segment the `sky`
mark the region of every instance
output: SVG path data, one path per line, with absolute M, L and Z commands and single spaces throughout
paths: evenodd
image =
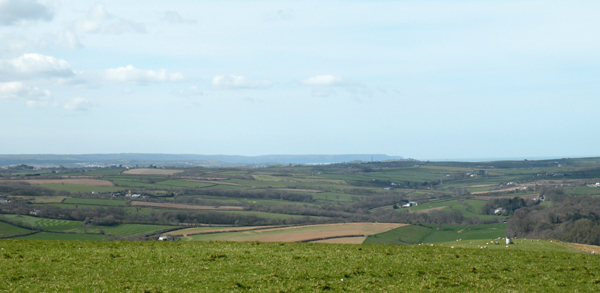
M 136 1 L 0 0 L 0 154 L 148 153 L 254 155 L 281 154 L 384 154 L 419 159 L 577 157 L 600 156 L 600 95 L 600 1 L 426 1 L 308 1 L 246 1 L 150 0 Z

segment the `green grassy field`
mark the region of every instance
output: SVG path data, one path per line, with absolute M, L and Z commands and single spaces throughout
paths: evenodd
M 23 234 L 31 232 L 31 230 L 29 230 L 9 224 L 8 223 L 0 222 L 0 237 L 5 237 Z
M 89 241 L 96 241 L 107 240 L 106 236 L 95 234 L 74 234 L 60 233 L 42 232 L 29 235 L 20 237 L 15 237 L 15 239 L 38 240 L 68 240 Z
M 126 169 L 122 168 L 107 168 L 105 169 L 91 170 L 83 172 L 83 173 L 79 172 L 65 173 L 60 173 L 55 175 L 66 176 L 79 176 L 84 175 L 82 176 L 99 175 L 116 175 L 122 172 Z
M 494 239 L 498 237 L 504 237 L 506 230 L 506 225 L 501 223 L 496 224 L 480 225 L 473 225 L 469 226 L 465 225 L 442 225 L 439 231 L 436 227 L 431 229 L 434 230 L 420 241 L 422 243 L 435 243 L 451 241 L 455 241 L 458 239 L 466 240 L 473 239 Z M 435 224 L 430 226 L 435 227 Z
M 165 229 L 174 228 L 173 226 L 157 225 L 128 224 L 122 224 L 114 226 L 101 227 L 107 235 L 114 235 L 126 237 L 141 234 L 149 234 L 161 230 Z
M 7 215 L 3 215 L 4 217 L 34 226 L 34 227 L 48 231 L 64 232 L 84 234 L 85 233 L 92 233 L 96 234 L 102 231 L 107 235 L 113 235 L 126 237 L 141 234 L 148 234 L 165 229 L 174 228 L 173 226 L 159 225 L 126 224 L 122 224 L 113 226 L 83 226 L 82 222 L 76 221 L 40 218 L 28 216 Z M 70 234 L 58 234 L 54 239 L 62 239 L 59 235 L 72 235 Z
M 448 210 L 457 210 L 461 211 L 464 217 L 478 217 L 484 219 L 489 219 L 498 218 L 498 216 L 492 215 L 487 215 L 481 214 L 481 207 L 486 204 L 486 201 L 480 200 L 465 200 L 459 201 L 455 199 L 445 199 L 441 200 L 436 200 L 421 204 L 417 206 L 409 208 L 414 212 L 428 209 L 437 208 L 442 208 Z M 404 209 L 400 209 L 397 211 L 401 211 Z
M 82 223 L 77 221 L 64 220 L 54 219 L 49 219 L 33 217 L 29 216 L 7 215 L 2 216 L 14 221 L 18 221 L 24 224 L 29 225 L 37 229 L 42 229 L 51 231 L 83 233 Z
M 49 183 L 44 184 L 40 184 L 40 186 L 54 190 L 62 190 L 71 192 L 75 192 L 90 193 L 94 191 L 102 192 L 103 193 L 107 193 L 121 190 L 123 189 L 115 186 L 93 186 L 73 184 Z
M 0 280 L 0 290 L 15 292 L 45 292 L 54 291 L 99 292 L 131 291 L 136 292 L 234 292 L 247 291 L 270 292 L 319 292 L 323 291 L 342 292 L 411 292 L 420 291 L 451 292 L 597 292 L 600 288 L 600 258 L 596 255 L 574 253 L 567 250 L 533 250 L 507 248 L 491 250 L 440 246 L 338 245 L 330 244 L 276 243 L 186 242 L 132 242 L 0 240 Z
M 125 206 L 126 202 L 122 200 L 118 200 L 96 199 L 74 198 L 68 198 L 63 201 L 64 204 L 79 204 L 90 205 L 111 206 Z
M 403 227 L 397 228 L 390 231 L 375 235 L 367 237 L 363 244 L 390 244 L 409 245 L 418 244 L 421 240 L 431 233 L 432 233 L 432 229 L 430 228 L 414 225 L 410 225 Z
M 200 188 L 205 187 L 214 186 L 214 184 L 198 182 L 194 182 L 177 180 L 168 180 L 164 181 L 161 181 L 154 184 L 166 187 L 185 187 L 192 188 L 196 187 Z
M 496 224 L 476 225 L 466 226 L 468 225 L 442 225 L 439 231 L 436 225 L 430 224 L 425 224 L 421 226 L 417 225 L 413 225 L 402 227 L 383 233 L 371 236 L 366 239 L 364 244 L 391 244 L 412 245 L 420 243 L 438 243 L 452 241 L 459 239 L 467 240 L 474 239 L 493 239 L 499 237 L 504 237 L 506 230 L 506 225 L 501 223 Z

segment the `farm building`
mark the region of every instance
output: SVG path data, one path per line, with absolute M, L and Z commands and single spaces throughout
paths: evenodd
M 407 208 L 412 206 L 416 206 L 419 204 L 415 203 L 417 202 L 411 201 L 407 203 L 402 205 L 403 208 Z
M 158 239 L 158 241 L 174 241 L 179 240 L 170 235 L 161 235 Z

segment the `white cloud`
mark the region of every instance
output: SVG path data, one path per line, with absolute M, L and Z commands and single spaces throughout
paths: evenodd
M 146 33 L 146 29 L 145 24 L 139 23 L 112 15 L 106 10 L 102 4 L 98 3 L 91 7 L 91 8 L 87 14 L 86 18 L 75 21 L 72 28 L 75 32 L 82 33 L 97 33 L 120 34 L 131 32 L 138 33 Z
M 57 34 L 51 34 L 47 35 L 39 41 L 37 47 L 43 50 L 47 50 L 55 48 L 64 49 L 75 49 L 84 48 L 80 41 L 78 35 L 70 31 L 63 31 Z
M 308 78 L 302 81 L 302 84 L 312 86 L 339 86 L 344 85 L 349 83 L 341 77 L 337 76 L 329 75 L 318 75 L 320 76 L 316 76 Z
M 33 0 L 0 0 L 0 25 L 13 25 L 21 21 L 25 21 L 30 20 L 30 21 L 41 20 L 50 21 L 53 17 L 53 12 L 48 7 Z
M 52 101 L 51 93 L 47 90 L 42 90 L 36 87 L 27 86 L 20 82 L 7 82 L 5 83 L 0 83 L 0 99 L 13 99 L 26 100 L 27 107 L 34 108 L 45 108 L 49 107 L 56 106 L 56 102 Z
M 174 11 L 166 11 L 164 15 L 162 20 L 169 23 L 174 24 L 192 24 L 197 23 L 197 21 L 192 19 L 191 20 L 185 19 L 183 19 L 179 13 Z
M 265 88 L 269 87 L 273 84 L 268 81 L 252 81 L 247 79 L 243 76 L 227 75 L 217 75 L 212 80 L 212 86 L 216 88 L 223 89 L 231 89 L 254 88 Z
M 0 40 L 0 54 L 7 56 L 14 56 L 19 55 L 33 48 L 32 42 L 28 39 L 22 35 L 12 34 L 4 35 Z
M 89 109 L 97 105 L 85 99 L 80 97 L 76 97 L 78 98 L 73 98 L 63 105 L 64 110 L 75 111 L 88 111 Z
M 131 65 L 127 65 L 129 66 L 109 69 L 105 70 L 105 78 L 110 81 L 117 82 L 122 82 L 136 84 L 143 84 L 159 82 L 175 82 L 183 80 L 183 74 L 176 72 L 170 72 L 164 69 L 157 71 L 137 69 Z
M 101 28 L 100 24 L 94 21 L 86 20 L 79 20 L 81 21 L 76 21 L 73 26 L 74 30 L 80 33 L 95 33 L 100 32 Z
M 200 96 L 204 93 L 195 86 L 191 86 L 187 89 L 180 89 L 174 92 L 174 94 L 181 96 L 187 97 L 190 96 Z
M 21 82 L 5 82 L 0 84 L 0 99 L 25 99 L 30 100 L 45 99 L 51 96 L 49 90 L 41 90 L 36 87 L 30 87 L 26 86 Z
M 76 76 L 67 61 L 50 56 L 47 56 L 39 54 L 25 54 L 19 57 L 11 59 L 0 60 L 0 80 L 8 80 L 36 78 L 50 78 L 54 77 L 65 78 Z
M 98 20 L 105 20 L 110 19 L 114 17 L 112 14 L 108 13 L 102 4 L 97 3 L 93 6 L 92 6 L 88 13 L 88 16 L 93 19 Z
M 49 99 L 46 99 L 42 100 L 31 100 L 26 102 L 27 107 L 32 108 L 44 108 L 53 107 L 57 106 L 57 103 Z
M 371 90 L 363 84 L 359 82 L 341 77 L 342 76 L 324 75 L 319 75 L 317 76 L 313 76 L 301 81 L 303 85 L 312 86 L 311 96 L 316 97 L 326 97 L 338 94 L 336 88 L 341 89 L 350 94 L 352 98 L 357 98 L 361 96 L 371 96 Z

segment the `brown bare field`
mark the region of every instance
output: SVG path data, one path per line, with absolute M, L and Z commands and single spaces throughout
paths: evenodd
M 194 240 L 202 240 L 207 241 L 211 240 L 228 241 L 250 241 L 273 242 L 303 242 L 323 239 L 351 237 L 356 236 L 367 236 L 382 233 L 400 227 L 409 225 L 408 224 L 386 223 L 340 223 L 338 224 L 328 224 L 288 227 L 239 232 L 197 235 L 192 236 Z
M 124 174 L 135 175 L 172 175 L 174 174 L 183 172 L 183 170 L 162 169 L 142 168 L 138 168 L 136 169 L 131 169 L 123 172 Z
M 593 252 L 596 254 L 600 254 L 600 246 L 590 245 L 574 243 L 565 243 L 567 242 L 563 243 L 568 247 L 574 248 L 588 253 Z
M 79 185 L 96 186 L 113 186 L 112 182 L 104 180 L 90 179 L 44 179 L 46 180 L 38 179 L 32 180 L 10 180 L 16 182 L 26 182 L 32 184 L 54 184 L 59 183 Z
M 321 240 L 310 242 L 313 243 L 320 243 L 341 244 L 361 244 L 365 241 L 367 237 L 341 237 L 339 238 L 335 238 L 323 240 Z
M 233 206 L 217 206 L 219 207 L 211 206 L 202 206 L 190 205 L 180 204 L 162 203 L 148 202 L 136 201 L 132 201 L 131 204 L 133 206 L 145 206 L 156 207 L 169 208 L 182 209 L 205 210 L 243 210 L 243 207 Z
M 304 189 L 282 188 L 278 188 L 280 189 L 273 189 L 275 190 L 295 192 L 300 192 L 315 193 L 319 193 L 324 191 L 320 190 Z
M 487 187 L 496 186 L 496 184 L 480 184 L 482 185 L 477 185 L 465 186 L 465 188 L 474 188 Z
M 507 196 L 474 196 L 473 199 L 479 200 L 483 200 L 487 201 L 493 199 L 510 198 L 519 197 L 523 199 L 533 199 L 538 197 L 540 195 L 538 194 L 537 194 L 517 195 L 519 194 L 515 195 Z

